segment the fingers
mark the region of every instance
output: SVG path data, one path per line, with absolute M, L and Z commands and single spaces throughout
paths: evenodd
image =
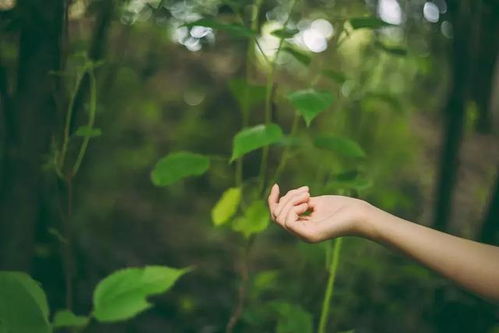
M 309 192 L 303 191 L 299 191 L 301 192 L 296 193 L 288 198 L 282 205 L 282 209 L 275 213 L 278 221 L 285 222 L 287 218 L 289 213 L 294 211 L 295 206 L 302 204 L 307 202 L 310 196 Z
M 295 198 L 296 195 L 303 195 L 304 193 L 308 193 L 309 189 L 308 186 L 302 186 L 302 187 L 292 190 L 288 191 L 279 201 L 277 206 L 273 211 L 274 220 L 275 219 L 280 215 L 284 208 L 290 200 Z
M 314 243 L 320 241 L 320 240 L 315 230 L 314 225 L 306 221 L 309 221 L 299 216 L 306 212 L 310 208 L 308 203 L 302 203 L 290 209 L 286 218 L 285 224 L 288 231 L 294 234 L 303 240 L 307 242 Z
M 285 223 L 284 223 L 287 229 L 289 229 L 292 224 L 298 220 L 301 214 L 305 213 L 308 209 L 309 208 L 307 203 L 302 203 L 295 206 L 288 210 L 288 214 L 286 216 Z
M 275 221 L 275 217 L 273 213 L 274 211 L 277 207 L 279 200 L 279 194 L 280 192 L 278 184 L 274 184 L 271 189 L 271 191 L 268 198 L 268 204 L 271 214 L 272 217 Z

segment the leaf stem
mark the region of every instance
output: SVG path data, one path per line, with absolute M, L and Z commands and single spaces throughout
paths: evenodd
M 330 310 L 330 304 L 333 296 L 335 279 L 339 262 L 340 254 L 343 238 L 340 237 L 334 240 L 334 246 L 332 258 L 329 267 L 329 275 L 328 279 L 321 312 L 319 324 L 318 333 L 326 333 L 327 322 Z

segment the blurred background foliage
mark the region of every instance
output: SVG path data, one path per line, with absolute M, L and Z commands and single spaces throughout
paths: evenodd
M 87 313 L 91 305 L 91 292 L 99 280 L 118 268 L 150 264 L 195 268 L 167 295 L 154 298 L 157 307 L 126 323 L 102 326 L 91 324 L 87 332 L 223 332 L 236 303 L 246 243 L 244 237 L 225 228 L 214 228 L 209 212 L 226 189 L 235 186 L 234 165 L 228 163 L 232 150 L 232 139 L 243 127 L 264 123 L 268 80 L 271 75 L 271 121 L 279 124 L 287 136 L 269 149 L 269 176 L 277 170 L 284 153 L 288 162 L 277 174 L 282 190 L 309 184 L 313 194 L 331 193 L 356 195 L 399 216 L 461 236 L 497 244 L 499 195 L 497 182 L 499 77 L 496 64 L 499 39 L 498 1 L 489 0 L 355 0 L 263 0 L 72 0 L 0 0 L 0 196 L 0 268 L 29 271 L 44 287 L 54 310 L 71 305 L 76 313 Z M 329 331 L 382 332 L 498 332 L 498 308 L 461 290 L 427 270 L 378 245 L 362 239 L 345 238 L 331 308 Z M 247 264 L 249 270 L 244 311 L 235 329 L 239 332 L 306 332 L 318 324 L 327 273 L 325 244 L 307 245 L 271 225 L 252 242 Z M 154 187 L 150 175 L 158 159 L 176 151 L 191 151 L 210 157 L 210 171 L 197 178 L 186 178 L 167 187 Z M 312 88 L 329 94 L 332 104 L 307 126 L 303 120 L 296 118 L 292 92 Z M 62 170 L 56 173 L 68 109 L 73 114 L 68 133 L 68 160 L 76 160 L 81 142 L 91 139 L 77 176 Z M 245 157 L 241 175 L 250 190 L 258 181 L 262 153 L 256 150 Z M 317 148 L 320 134 L 350 139 L 359 148 L 337 148 L 337 153 Z M 95 97 L 95 125 L 82 129 L 93 109 L 91 98 Z

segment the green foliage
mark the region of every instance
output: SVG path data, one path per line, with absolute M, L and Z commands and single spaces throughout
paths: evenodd
M 246 80 L 242 79 L 234 79 L 229 82 L 229 87 L 232 93 L 235 97 L 240 105 L 241 109 L 248 109 L 257 104 L 261 102 L 265 99 L 265 87 L 263 86 L 250 84 Z
M 231 160 L 232 161 L 250 152 L 262 147 L 278 142 L 284 137 L 281 128 L 277 125 L 272 123 L 267 125 L 259 125 L 245 129 L 236 134 L 233 140 L 233 148 Z
M 96 128 L 92 128 L 88 126 L 80 126 L 77 130 L 75 134 L 78 136 L 85 137 L 96 137 L 101 135 L 102 133 L 101 129 Z
M 323 75 L 340 84 L 343 84 L 346 80 L 346 76 L 342 73 L 334 70 L 326 69 L 328 70 L 324 70 L 320 73 Z
M 386 45 L 380 41 L 376 41 L 375 45 L 380 49 L 385 52 L 392 55 L 397 56 L 406 56 L 407 54 L 407 49 L 401 47 L 393 46 Z
M 93 299 L 94 307 L 92 315 L 100 322 L 122 321 L 131 318 L 152 306 L 145 297 L 165 292 L 173 286 L 177 279 L 191 270 L 190 268 L 176 269 L 164 266 L 147 266 L 143 268 L 130 268 L 117 271 L 100 282 L 95 290 Z M 49 309 L 45 294 L 37 282 L 25 273 L 17 272 L 1 271 L 0 276 L 0 333 L 52 333 L 52 328 L 83 327 L 89 323 L 91 317 L 83 316 L 78 316 L 69 310 L 60 310 L 54 316 L 53 325 L 49 323 Z
M 330 135 L 322 135 L 315 138 L 314 143 L 316 147 L 325 149 L 333 151 L 338 154 L 345 157 L 362 158 L 366 156 L 364 151 L 357 142 L 347 138 Z
M 68 310 L 61 310 L 55 313 L 53 324 L 53 328 L 78 327 L 84 327 L 89 323 L 90 319 L 89 317 L 75 315 L 72 311 Z
M 348 21 L 353 29 L 359 29 L 363 28 L 372 29 L 376 29 L 388 26 L 393 26 L 393 25 L 382 20 L 376 17 L 372 16 L 373 17 L 362 17 L 352 18 Z
M 282 48 L 282 52 L 283 51 L 291 55 L 292 56 L 299 62 L 306 66 L 310 65 L 311 61 L 312 61 L 311 57 L 306 54 L 295 49 L 289 46 L 286 46 Z
M 209 19 L 202 19 L 189 23 L 184 26 L 191 28 L 195 26 L 199 26 L 208 27 L 217 30 L 225 31 L 235 37 L 251 38 L 256 36 L 256 32 L 240 24 L 231 23 L 229 24 L 219 22 L 215 20 Z
M 0 273 L 0 332 L 31 333 L 47 333 L 51 332 L 51 328 L 48 318 L 49 310 L 45 294 L 37 282 L 32 279 L 29 275 L 21 272 L 11 272 L 5 271 Z
M 271 32 L 271 36 L 272 35 L 276 37 L 284 39 L 291 38 L 296 34 L 300 31 L 299 30 L 286 28 L 287 29 L 278 29 Z
M 320 113 L 326 110 L 333 102 L 333 95 L 329 92 L 321 91 L 317 91 L 313 89 L 302 90 L 293 92 L 288 94 L 288 98 L 292 104 L 303 117 L 307 125 L 310 126 L 311 121 Z
M 308 312 L 304 310 L 301 306 L 294 304 L 286 302 L 278 301 L 274 301 L 270 303 L 270 308 L 278 314 L 278 318 L 276 330 L 276 333 L 313 333 L 313 326 L 312 315 Z
M 125 320 L 131 318 L 144 311 L 153 305 L 145 299 L 149 296 L 165 292 L 171 288 L 178 278 L 191 270 L 189 268 L 177 269 L 160 266 L 148 266 L 143 268 L 129 268 L 118 271 L 107 277 L 98 284 L 93 295 L 94 310 L 93 314 L 100 322 L 111 322 Z
M 210 163 L 209 158 L 202 155 L 189 152 L 177 152 L 168 155 L 159 160 L 151 174 L 151 179 L 154 185 L 159 186 L 167 186 L 189 176 L 196 176 L 201 175 L 209 169 Z
M 215 226 L 219 226 L 226 223 L 236 212 L 240 202 L 242 193 L 241 188 L 230 188 L 225 191 L 222 196 L 211 211 L 212 220 Z
M 253 234 L 255 234 L 264 231 L 267 227 L 269 223 L 269 215 L 266 203 L 262 200 L 258 200 L 253 202 L 245 211 L 243 216 L 235 219 L 232 225 L 232 229 L 243 234 L 246 238 Z

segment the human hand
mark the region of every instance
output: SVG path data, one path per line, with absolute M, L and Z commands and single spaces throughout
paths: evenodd
M 335 195 L 328 195 L 313 197 L 310 196 L 308 187 L 304 186 L 290 191 L 279 199 L 279 187 L 276 183 L 272 188 L 268 200 L 270 212 L 273 220 L 285 229 L 306 241 L 314 243 L 340 236 L 362 234 L 365 228 L 367 211 L 370 205 L 364 201 L 348 197 Z M 307 212 L 311 213 L 308 215 L 302 215 Z

